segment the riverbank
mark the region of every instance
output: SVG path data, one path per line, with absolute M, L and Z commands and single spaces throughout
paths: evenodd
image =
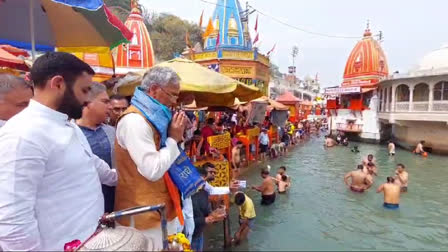
M 245 191 L 254 201 L 257 213 L 256 224 L 249 241 L 231 250 L 247 251 L 270 250 L 448 250 L 446 223 L 445 219 L 448 214 L 448 191 L 444 189 L 448 176 L 446 166 L 448 158 L 434 155 L 426 159 L 399 148 L 395 157 L 388 157 L 386 146 L 360 143 L 351 143 L 359 146 L 360 153 L 352 153 L 349 148 L 340 146 L 328 149 L 323 149 L 323 137 L 313 138 L 300 143 L 284 157 L 262 164 L 256 164 L 242 174 L 242 179 L 248 180 L 248 185 L 257 184 L 261 181 L 259 169 L 269 164 L 275 173 L 279 165 L 286 165 L 288 174 L 293 178 L 292 188 L 288 195 L 279 195 L 275 204 L 269 207 L 260 206 L 259 193 L 249 190 Z M 375 193 L 376 188 L 394 171 L 396 163 L 405 163 L 410 174 L 409 192 L 402 196 L 400 211 L 385 211 L 381 206 L 383 199 L 382 195 Z M 343 177 L 346 172 L 353 170 L 363 157 L 371 153 L 374 154 L 378 160 L 379 175 L 375 180 L 374 186 L 365 194 L 355 194 L 347 190 L 343 183 Z M 213 250 L 222 250 L 222 225 L 211 225 L 206 230 L 206 248 Z M 238 218 L 236 208 L 232 206 L 231 217 L 232 231 L 236 231 Z

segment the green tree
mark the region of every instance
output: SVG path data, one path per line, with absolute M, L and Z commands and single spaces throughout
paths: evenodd
M 183 52 L 186 47 L 186 43 L 185 38 L 187 31 L 190 35 L 190 41 L 193 46 L 198 42 L 202 44 L 202 32 L 198 25 L 170 14 L 152 12 L 142 7 L 142 14 L 144 18 L 146 26 L 150 34 L 156 59 L 156 61 L 165 61 L 173 58 L 175 54 L 179 54 Z M 130 8 L 130 0 L 104 0 L 107 6 L 124 22 L 131 11 Z
M 172 59 L 174 55 L 182 53 L 186 47 L 186 43 L 185 38 L 187 31 L 190 35 L 190 41 L 193 46 L 198 42 L 202 43 L 201 31 L 198 25 L 188 21 L 183 20 L 176 16 L 169 14 L 163 13 L 154 15 L 153 15 L 148 25 L 148 27 L 153 45 L 156 58 L 161 61 Z
M 275 64 L 271 62 L 270 63 L 270 74 L 272 78 L 280 78 L 282 77 L 282 73 L 279 71 L 279 67 Z

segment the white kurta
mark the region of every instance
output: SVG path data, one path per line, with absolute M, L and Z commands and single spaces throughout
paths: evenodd
M 154 134 L 152 129 L 141 115 L 135 113 L 131 113 L 124 116 L 119 122 L 117 126 L 117 141 L 120 146 L 128 151 L 132 159 L 136 165 L 138 171 L 142 176 L 151 181 L 156 181 L 162 178 L 180 154 L 176 141 L 169 136 L 165 143 L 167 146 L 157 151 L 154 139 Z M 143 231 L 146 236 L 153 241 L 154 247 L 149 249 L 156 250 L 162 250 L 162 234 L 160 228 L 153 228 Z M 176 219 L 167 223 L 168 234 L 172 234 L 176 233 L 178 220 Z
M 107 164 L 92 153 L 86 138 L 76 124 L 69 121 L 66 115 L 51 109 L 31 99 L 29 106 L 20 113 L 8 121 L 0 130 L 0 246 L 5 250 L 43 250 L 60 251 L 64 249 L 64 244 L 76 239 L 84 241 L 95 231 L 99 219 L 103 212 L 104 205 L 101 184 L 115 185 L 117 178 L 115 170 L 109 168 Z
M 0 119 L 0 128 L 7 122 L 5 121 Z

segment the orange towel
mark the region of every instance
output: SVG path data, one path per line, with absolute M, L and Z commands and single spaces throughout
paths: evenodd
M 168 190 L 170 196 L 174 204 L 175 209 L 177 217 L 178 217 L 179 221 L 182 226 L 184 225 L 184 221 L 181 204 L 181 200 L 179 191 L 167 172 L 164 175 L 164 180 Z

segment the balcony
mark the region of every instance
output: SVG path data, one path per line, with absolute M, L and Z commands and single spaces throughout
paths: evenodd
M 390 123 L 395 123 L 395 121 L 425 121 L 444 122 L 448 123 L 448 101 L 435 101 L 431 102 L 427 101 L 420 101 L 416 102 L 395 102 L 395 106 L 391 106 L 390 111 L 385 109 L 379 111 L 378 114 L 380 120 L 386 121 Z M 390 105 L 387 102 L 384 107 L 385 108 Z
M 336 124 L 337 128 L 338 131 L 349 132 L 353 132 L 358 133 L 362 132 L 362 124 L 358 124 L 352 123 L 348 122 L 350 123 L 338 123 Z

